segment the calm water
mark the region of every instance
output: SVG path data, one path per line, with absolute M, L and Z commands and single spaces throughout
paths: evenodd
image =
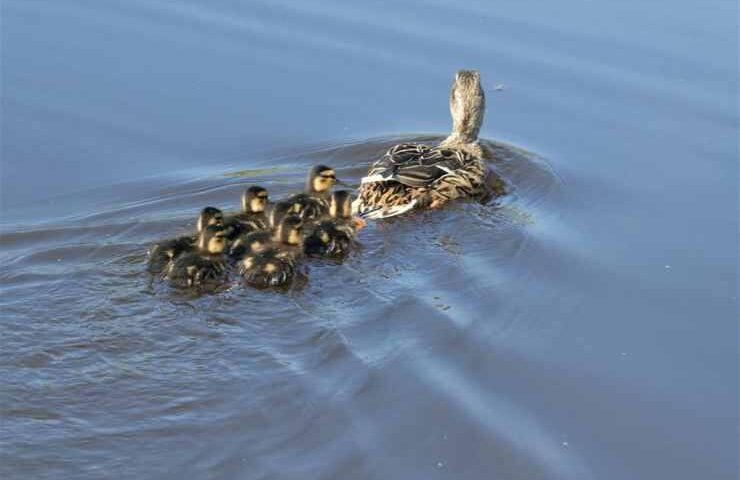
M 0 477 L 10 479 L 688 479 L 734 479 L 738 473 L 738 92 L 737 1 L 503 1 L 378 1 L 92 0 L 7 0 L 2 3 L 2 180 L 0 404 Z M 438 213 L 374 224 L 361 233 L 362 249 L 342 264 L 311 262 L 308 281 L 283 294 L 232 287 L 217 295 L 193 296 L 150 281 L 144 270 L 148 244 L 191 229 L 198 209 L 207 204 L 236 209 L 239 190 L 257 181 L 278 197 L 301 186 L 309 164 L 333 164 L 347 181 L 356 182 L 370 162 L 396 141 L 438 138 L 448 130 L 447 93 L 456 68 L 479 68 L 489 99 L 483 136 L 495 143 L 497 165 L 513 189 L 498 205 L 459 204 Z

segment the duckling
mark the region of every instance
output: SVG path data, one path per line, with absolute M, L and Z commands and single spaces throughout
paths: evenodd
M 173 284 L 181 286 L 201 286 L 205 284 L 216 282 L 224 276 L 226 269 L 224 253 L 227 247 L 226 232 L 222 226 L 210 225 L 201 231 L 198 241 L 197 250 L 183 255 L 176 259 L 170 266 L 167 273 L 167 277 Z
M 371 165 L 367 175 L 361 181 L 358 198 L 353 203 L 353 211 L 365 218 L 386 218 L 402 214 L 415 209 L 437 208 L 452 200 L 464 198 L 484 198 L 505 193 L 504 182 L 490 170 L 484 157 L 491 157 L 491 153 L 484 150 L 478 139 L 485 111 L 485 96 L 480 81 L 480 75 L 477 71 L 459 70 L 456 75 L 450 94 L 450 107 L 453 123 L 452 133 L 436 147 L 420 144 L 400 144 L 389 149 L 384 156 Z
M 229 215 L 224 218 L 224 225 L 229 242 L 235 242 L 239 237 L 255 231 L 262 230 L 268 228 L 268 220 L 266 216 L 265 211 L 268 201 L 268 191 L 262 187 L 253 186 L 243 192 L 241 198 L 241 211 L 235 214 Z
M 266 248 L 261 247 L 256 251 L 252 250 L 241 259 L 238 264 L 238 270 L 248 284 L 257 287 L 273 287 L 285 285 L 291 281 L 296 273 L 298 264 L 302 256 L 302 235 L 303 221 L 296 215 L 289 215 L 282 220 L 275 231 L 272 244 Z
M 301 219 L 312 221 L 317 220 L 328 214 L 328 200 L 332 188 L 337 181 L 336 174 L 333 168 L 323 165 L 316 165 L 309 172 L 304 192 L 291 196 L 288 200 L 301 205 Z
M 197 220 L 196 229 L 196 233 L 162 241 L 152 246 L 149 251 L 148 266 L 148 270 L 153 273 L 157 273 L 162 271 L 168 267 L 176 258 L 185 253 L 195 250 L 199 234 L 208 226 L 213 225 L 223 225 L 223 215 L 222 211 L 214 207 L 205 207 L 201 211 Z
M 266 210 L 269 200 L 268 192 L 265 188 L 258 186 L 252 186 L 243 192 L 241 199 L 242 213 L 238 215 L 239 220 L 250 224 L 254 226 L 254 230 L 266 230 L 269 226 Z
M 352 193 L 346 190 L 340 190 L 332 193 L 329 199 L 329 213 L 327 217 L 316 223 L 304 242 L 304 250 L 308 255 L 341 256 L 346 255 L 351 249 L 354 243 L 357 229 L 362 228 L 360 223 L 355 223 L 351 211 Z

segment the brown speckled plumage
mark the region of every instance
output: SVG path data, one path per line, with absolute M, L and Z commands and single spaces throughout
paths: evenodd
M 465 198 L 477 198 L 484 199 L 503 193 L 503 182 L 490 170 L 484 157 L 486 153 L 478 140 L 478 135 L 485 111 L 485 96 L 480 84 L 479 72 L 462 70 L 457 73 L 450 95 L 450 106 L 453 122 L 453 132 L 437 146 L 418 144 L 400 144 L 389 149 L 384 156 L 372 164 L 359 189 L 359 196 L 352 206 L 357 214 L 371 218 L 382 218 L 401 214 L 413 209 L 437 207 L 449 201 Z
M 359 195 L 361 203 L 371 209 L 381 207 L 403 206 L 413 200 L 417 200 L 417 208 L 423 208 L 435 202 L 443 203 L 454 199 L 480 196 L 485 192 L 488 169 L 484 160 L 459 149 L 453 149 L 416 144 L 400 144 L 389 149 L 384 156 L 370 167 L 368 176 L 376 174 L 381 170 L 387 170 L 390 164 L 397 164 L 399 169 L 419 167 L 434 168 L 435 163 L 442 165 L 451 171 L 438 170 L 439 176 L 431 181 L 427 186 L 414 187 L 394 181 L 365 183 L 360 188 Z

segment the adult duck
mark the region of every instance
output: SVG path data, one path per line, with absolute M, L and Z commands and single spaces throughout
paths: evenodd
M 370 166 L 367 176 L 362 178 L 358 197 L 353 203 L 353 212 L 365 218 L 377 219 L 396 216 L 416 209 L 437 208 L 453 200 L 465 198 L 483 198 L 495 193 L 503 193 L 503 182 L 491 172 L 485 159 L 489 155 L 480 143 L 478 137 L 485 111 L 485 96 L 480 81 L 480 75 L 477 71 L 459 70 L 456 75 L 450 94 L 450 107 L 453 123 L 452 133 L 437 146 L 407 143 L 394 146 L 381 158 Z

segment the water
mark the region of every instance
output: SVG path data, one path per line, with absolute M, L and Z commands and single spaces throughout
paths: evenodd
M 2 3 L 2 214 L 0 307 L 2 311 L 0 463 L 1 478 L 289 478 L 729 479 L 738 477 L 738 350 L 737 346 L 738 188 L 737 2 L 599 2 L 586 0 L 499 2 L 290 2 L 111 0 L 8 0 Z M 206 204 L 235 209 L 240 189 L 259 181 L 277 197 L 300 187 L 309 164 L 329 163 L 349 182 L 356 182 L 368 163 L 396 141 L 438 138 L 448 130 L 447 94 L 456 68 L 479 68 L 489 100 L 483 136 L 495 143 L 499 165 L 513 191 L 497 205 L 459 204 L 440 212 L 372 225 L 361 233 L 362 250 L 343 263 L 311 262 L 307 280 L 285 294 L 232 287 L 217 295 L 197 296 L 151 282 L 144 271 L 146 247 L 156 240 L 192 229 L 195 213 Z

